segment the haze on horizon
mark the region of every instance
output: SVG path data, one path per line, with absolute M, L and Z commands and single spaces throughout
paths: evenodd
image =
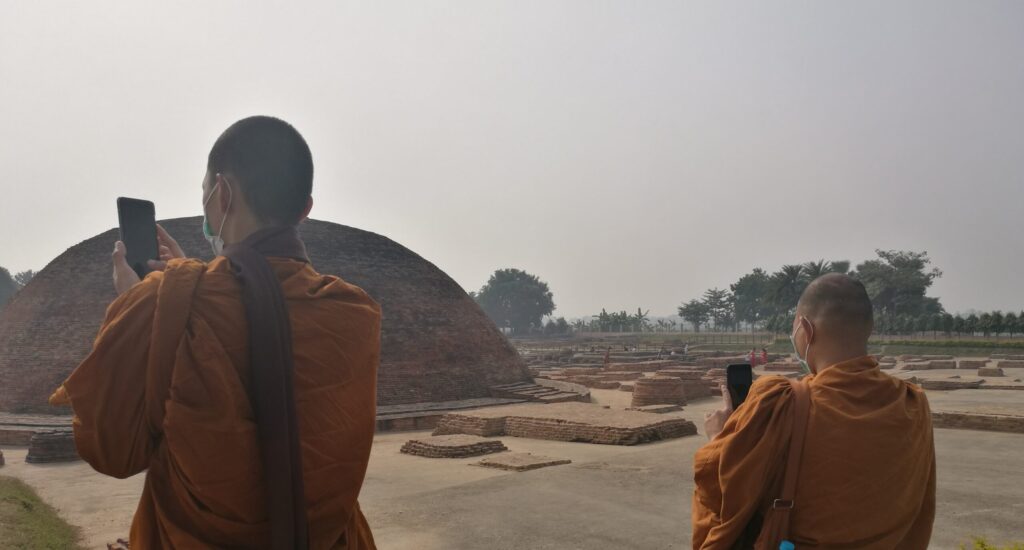
M 574 317 L 640 307 L 662 316 L 709 287 L 725 287 L 751 269 L 819 259 L 865 261 L 877 249 L 926 250 L 944 274 L 932 289 L 949 311 L 1024 309 L 1019 277 L 1024 268 L 1024 32 L 1024 3 L 932 1 L 831 3 L 597 2 L 527 2 L 286 3 L 186 2 L 164 5 L 119 2 L 0 2 L 0 265 L 15 271 L 41 268 L 68 247 L 116 225 L 115 198 L 121 195 L 153 199 L 160 219 L 202 214 L 200 184 L 209 146 L 227 125 L 252 113 L 279 116 L 303 131 L 314 152 L 314 217 L 388 235 L 439 266 L 469 291 L 478 289 L 496 267 L 517 267 L 538 275 L 552 286 L 559 316 Z

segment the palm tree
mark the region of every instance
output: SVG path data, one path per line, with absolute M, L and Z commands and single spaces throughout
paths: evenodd
M 777 308 L 780 313 L 787 314 L 795 307 L 806 285 L 802 275 L 804 266 L 797 264 L 785 265 L 771 276 L 769 283 L 769 301 Z

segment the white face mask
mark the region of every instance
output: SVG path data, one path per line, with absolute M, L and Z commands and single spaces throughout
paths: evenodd
M 219 228 L 217 235 L 213 235 L 211 230 L 206 212 L 206 207 L 221 183 L 221 179 L 220 174 L 217 174 L 218 180 L 214 187 L 211 191 L 210 195 L 203 204 L 204 214 L 203 231 L 205 237 L 210 244 L 216 256 L 221 255 L 224 247 L 224 242 L 222 236 L 223 230 L 233 197 L 230 186 L 227 187 L 229 194 L 228 209 L 225 213 Z M 227 185 L 226 179 L 225 184 Z
M 790 334 L 790 339 L 798 360 L 801 365 L 802 374 L 810 374 L 811 370 L 807 361 L 810 345 L 810 338 L 808 341 L 803 358 L 800 356 L 795 339 L 795 331 Z M 799 324 L 802 328 L 802 323 Z

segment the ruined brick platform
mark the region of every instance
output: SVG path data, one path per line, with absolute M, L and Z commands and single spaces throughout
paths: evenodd
M 0 413 L 0 445 L 23 446 L 28 446 L 34 433 L 42 431 L 71 431 L 71 416 L 41 415 L 31 415 Z
M 36 432 L 31 439 L 25 461 L 33 464 L 76 461 L 80 459 L 75 447 L 73 432 L 68 431 L 51 431 L 47 432 Z
M 631 411 L 635 411 L 648 413 L 661 414 L 680 411 L 684 409 L 678 405 L 647 405 L 649 406 L 632 407 L 625 409 Z
M 920 382 L 921 387 L 926 390 L 947 390 L 970 389 L 977 389 L 981 387 L 983 380 L 974 380 L 970 381 L 958 380 L 942 380 L 928 379 Z
M 533 404 L 516 405 L 447 414 L 439 422 L 433 435 L 467 434 L 485 437 L 508 436 L 561 441 L 617 445 L 634 445 L 648 442 L 689 436 L 697 433 L 695 423 L 677 416 L 660 417 L 646 413 L 606 409 L 597 405 L 582 403 L 560 403 L 551 405 Z
M 980 367 L 977 372 L 978 376 L 999 377 L 1004 377 L 1005 375 L 1004 371 L 998 367 Z
M 978 369 L 986 367 L 989 361 L 984 359 L 976 360 L 967 359 L 963 359 L 958 362 L 958 369 Z
M 522 472 L 552 466 L 570 464 L 572 461 L 568 459 L 563 459 L 525 453 L 502 453 L 502 454 L 485 458 L 474 464 L 480 466 Z
M 992 431 L 1024 434 L 1024 416 L 1003 415 L 974 413 L 933 411 L 932 416 L 933 427 L 938 428 L 964 429 L 973 430 Z
M 683 380 L 669 376 L 657 376 L 653 377 L 637 379 L 634 383 L 634 389 L 631 407 L 641 407 L 649 405 L 663 404 L 686 405 L 686 392 Z
M 458 434 L 454 435 L 443 435 L 414 439 L 407 442 L 401 448 L 402 453 L 432 458 L 465 458 L 500 452 L 508 450 L 501 441 L 470 435 Z

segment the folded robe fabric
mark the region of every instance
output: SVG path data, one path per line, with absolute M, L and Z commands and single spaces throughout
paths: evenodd
M 812 402 L 788 538 L 799 548 L 926 549 L 930 538 L 935 511 L 935 456 L 930 410 L 922 389 L 883 373 L 872 357 L 863 357 L 829 367 L 807 378 Z M 698 450 L 694 458 L 695 486 L 692 509 L 693 549 L 716 549 L 749 547 L 756 538 L 760 519 L 779 492 L 792 424 L 793 392 L 786 378 L 768 375 L 754 382 L 746 401 L 733 412 L 721 434 Z
M 249 392 L 251 380 L 248 329 L 239 283 L 227 259 L 220 256 L 208 264 L 195 260 L 172 260 L 165 271 L 152 273 L 117 299 L 110 306 L 91 353 L 51 397 L 51 403 L 72 405 L 76 444 L 82 457 L 101 473 L 122 478 L 148 470 L 144 489 L 131 529 L 132 548 L 267 547 L 271 536 L 257 424 Z M 307 509 L 310 548 L 374 549 L 373 537 L 357 502 L 369 457 L 375 425 L 376 372 L 380 353 L 380 307 L 360 289 L 333 276 L 319 275 L 308 262 L 270 256 L 269 263 L 280 282 L 292 330 L 295 403 L 302 451 L 303 485 Z

